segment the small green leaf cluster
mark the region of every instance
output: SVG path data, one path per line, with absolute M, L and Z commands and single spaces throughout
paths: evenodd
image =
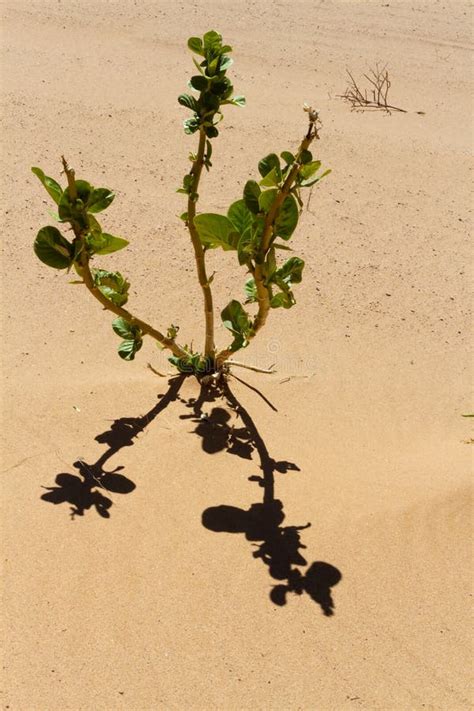
M 188 375 L 194 374 L 197 376 L 202 376 L 214 372 L 215 368 L 215 364 L 213 359 L 204 357 L 202 354 L 192 351 L 189 346 L 185 345 L 183 349 L 189 351 L 188 355 L 185 357 L 172 356 L 168 358 L 169 362 L 176 367 L 179 372 Z
M 217 124 L 222 120 L 221 106 L 228 104 L 239 106 L 245 105 L 245 98 L 241 96 L 232 96 L 234 88 L 226 73 L 233 62 L 232 58 L 228 56 L 232 49 L 229 45 L 222 45 L 222 35 L 212 30 L 204 34 L 203 38 L 191 37 L 188 41 L 188 46 L 191 51 L 201 57 L 202 61 L 193 60 L 199 74 L 192 76 L 188 87 L 199 94 L 198 98 L 189 94 L 181 94 L 178 98 L 179 103 L 193 112 L 191 117 L 184 120 L 184 129 L 187 134 L 191 134 L 197 131 L 202 127 L 208 138 L 215 138 L 218 134 Z M 208 151 L 208 161 L 211 156 Z
M 123 318 L 119 317 L 113 321 L 112 326 L 115 333 L 123 339 L 124 339 L 119 346 L 118 349 L 119 356 L 125 360 L 129 361 L 134 360 L 136 352 L 141 348 L 143 343 L 141 330 L 138 326 L 132 325 Z
M 84 257 L 87 264 L 94 255 L 106 255 L 122 249 L 128 245 L 128 241 L 104 232 L 94 214 L 104 211 L 112 202 L 115 196 L 108 188 L 94 188 L 89 182 L 82 180 L 75 180 L 64 189 L 52 178 L 48 176 L 38 167 L 33 167 L 32 171 L 39 179 L 58 207 L 57 221 L 61 223 L 69 223 L 75 238 L 70 242 L 56 227 L 47 226 L 38 231 L 34 244 L 35 255 L 45 264 L 53 268 L 70 270 L 73 266 L 81 277 L 83 276 Z M 127 303 L 130 284 L 121 273 L 95 268 L 91 268 L 91 275 L 94 287 L 98 289 L 105 298 L 115 305 L 121 307 Z M 122 317 L 113 322 L 113 330 L 125 339 L 118 348 L 119 355 L 126 360 L 132 360 L 142 344 L 142 335 L 139 328 L 130 324 Z
M 69 223 L 75 236 L 71 243 L 56 227 L 51 226 L 43 227 L 38 233 L 34 243 L 34 250 L 38 258 L 47 265 L 56 269 L 69 269 L 75 264 L 80 266 L 81 253 L 84 249 L 88 257 L 95 255 L 106 255 L 124 248 L 129 244 L 125 239 L 103 232 L 95 214 L 103 211 L 111 204 L 115 196 L 108 188 L 94 188 L 89 182 L 82 180 L 74 180 L 74 195 L 71 194 L 71 187 L 62 188 L 55 180 L 48 176 L 38 167 L 33 167 L 32 171 L 39 179 L 57 205 L 58 212 L 56 218 L 59 223 Z

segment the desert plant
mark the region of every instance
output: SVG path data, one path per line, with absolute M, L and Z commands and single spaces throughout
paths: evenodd
M 321 162 L 314 159 L 309 149 L 313 140 L 318 138 L 318 112 L 305 104 L 309 125 L 296 152 L 271 153 L 258 162 L 259 181 L 249 180 L 245 185 L 242 198 L 231 204 L 226 215 L 197 212 L 203 168 L 211 170 L 212 140 L 218 136 L 223 106 L 244 106 L 244 97 L 236 96 L 227 72 L 232 63 L 230 46 L 223 45 L 221 35 L 211 30 L 201 38 L 193 37 L 188 40 L 188 47 L 198 58 L 192 58 L 198 73 L 190 78 L 189 87 L 194 93 L 179 95 L 178 102 L 192 113 L 184 122 L 185 134 L 198 134 L 197 151 L 190 154 L 191 167 L 177 191 L 186 195 L 187 207 L 181 217 L 188 229 L 194 251 L 197 274 L 204 301 L 205 335 L 203 350 L 197 352 L 190 346 L 177 343 L 178 327 L 171 324 L 165 334 L 126 310 L 130 283 L 118 272 L 91 266 L 96 258 L 124 248 L 129 242 L 103 231 L 95 215 L 106 209 L 115 197 L 108 188 L 95 188 L 88 181 L 76 179 L 74 171 L 63 157 L 62 162 L 67 184 L 64 188 L 37 167 L 31 168 L 58 207 L 57 221 L 70 225 L 73 237 L 70 241 L 54 226 L 43 227 L 38 233 L 34 245 L 35 253 L 42 262 L 55 269 L 76 271 L 80 281 L 102 305 L 118 317 L 112 323 L 113 331 L 123 339 L 118 348 L 119 355 L 126 360 L 133 360 L 145 336 L 150 336 L 163 348 L 171 351 L 170 360 L 180 372 L 218 377 L 231 361 L 231 356 L 250 342 L 265 324 L 270 308 L 291 308 L 294 304 L 293 285 L 301 283 L 304 263 L 298 256 L 292 256 L 279 266 L 276 253 L 280 250 L 289 250 L 288 243 L 297 225 L 302 206 L 301 191 L 319 182 L 330 171 L 320 172 Z M 208 275 L 205 260 L 207 251 L 216 248 L 234 251 L 239 265 L 250 275 L 245 284 L 246 304 L 257 304 L 256 314 L 251 316 L 239 300 L 233 300 L 220 312 L 224 325 L 232 334 L 232 342 L 220 351 L 216 348 L 214 338 L 214 310 L 211 286 L 213 277 Z
M 405 110 L 394 106 L 388 103 L 388 94 L 391 86 L 391 82 L 386 66 L 382 67 L 376 64 L 375 69 L 370 68 L 367 74 L 363 75 L 370 85 L 370 88 L 362 90 L 350 71 L 346 70 L 348 77 L 348 85 L 343 95 L 340 96 L 350 104 L 352 109 L 381 109 L 389 113 L 392 111 L 407 113 Z

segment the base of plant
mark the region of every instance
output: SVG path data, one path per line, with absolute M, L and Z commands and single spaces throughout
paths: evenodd
M 232 367 L 238 367 L 260 373 L 271 374 L 276 372 L 273 364 L 268 368 L 261 368 L 257 366 L 229 359 L 217 364 L 215 359 L 201 357 L 197 357 L 193 359 L 187 358 L 178 358 L 172 357 L 168 359 L 175 367 L 180 375 L 190 376 L 194 376 L 201 382 L 205 384 L 219 381 L 226 378 L 230 373 Z M 163 377 L 164 375 L 148 364 L 148 366 L 154 373 Z

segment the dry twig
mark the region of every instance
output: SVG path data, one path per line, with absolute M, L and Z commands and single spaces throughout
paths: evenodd
M 386 65 L 381 69 L 377 63 L 374 69 L 369 69 L 369 73 L 362 75 L 367 79 L 371 86 L 362 91 L 350 71 L 346 70 L 349 78 L 348 85 L 344 94 L 339 97 L 349 102 L 352 109 L 381 109 L 388 112 L 395 111 L 407 113 L 404 109 L 392 105 L 388 103 L 388 95 L 391 83 Z

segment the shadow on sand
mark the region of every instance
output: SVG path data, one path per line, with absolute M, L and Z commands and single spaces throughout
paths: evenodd
M 95 508 L 98 514 L 105 518 L 109 518 L 112 501 L 106 494 L 113 493 L 128 494 L 137 487 L 134 482 L 119 472 L 124 469 L 121 465 L 110 471 L 103 469 L 107 461 L 122 449 L 133 445 L 135 439 L 169 404 L 177 399 L 180 388 L 184 380 L 184 376 L 177 376 L 169 380 L 168 390 L 151 410 L 141 417 L 120 418 L 112 422 L 110 429 L 94 437 L 97 442 L 106 444 L 108 448 L 95 463 L 89 464 L 83 461 L 77 461 L 72 465 L 78 470 L 78 474 L 64 473 L 57 474 L 55 481 L 56 486 L 44 487 L 48 491 L 41 496 L 42 500 L 55 504 L 68 502 L 71 506 L 71 517 L 83 516 L 86 510 Z
M 255 546 L 253 557 L 262 560 L 268 567 L 271 577 L 278 582 L 271 590 L 270 597 L 275 604 L 282 606 L 286 604 L 288 592 L 300 595 L 305 592 L 319 605 L 325 616 L 334 615 L 334 604 L 330 589 L 341 580 L 342 575 L 337 568 L 323 561 L 313 562 L 304 572 L 307 562 L 300 551 L 307 547 L 301 542 L 300 531 L 310 527 L 310 523 L 298 526 L 284 526 L 285 515 L 282 501 L 275 497 L 275 472 L 282 474 L 299 470 L 297 465 L 286 460 L 275 461 L 271 456 L 252 418 L 233 393 L 228 383 L 224 382 L 219 388 L 211 389 L 202 387 L 199 399 L 185 402 L 193 414 L 182 416 L 191 418 L 197 425 L 194 431 L 202 440 L 202 449 L 209 454 L 224 451 L 251 461 L 256 454 L 259 464 L 260 474 L 248 477 L 262 488 L 262 500 L 252 504 L 247 510 L 224 504 L 206 509 L 202 516 L 202 523 L 207 529 L 217 532 L 240 533 Z M 242 426 L 238 427 L 232 426 L 229 409 L 235 413 Z M 207 404 L 212 404 L 219 400 L 227 407 L 215 406 L 208 413 L 205 409 Z M 277 409 L 264 398 L 272 410 Z
M 177 376 L 169 380 L 169 388 L 154 407 L 142 417 L 116 419 L 107 431 L 96 436 L 95 440 L 109 447 L 93 465 L 79 460 L 73 464 L 79 474 L 61 473 L 56 476 L 56 486 L 47 488 L 41 499 L 56 504 L 67 502 L 71 504 L 71 516 L 82 516 L 86 510 L 94 508 L 104 518 L 110 517 L 111 499 L 106 496 L 107 492 L 126 494 L 135 489 L 135 483 L 119 472 L 124 469 L 120 465 L 111 471 L 104 470 L 104 464 L 124 447 L 132 446 L 136 437 L 171 403 L 179 399 L 191 412 L 180 417 L 197 423 L 194 432 L 201 438 L 203 450 L 209 454 L 223 451 L 250 461 L 257 457 L 260 473 L 248 477 L 262 489 L 261 499 L 246 509 L 224 504 L 208 508 L 202 514 L 202 524 L 209 530 L 221 533 L 240 533 L 255 546 L 253 557 L 261 560 L 268 568 L 270 576 L 276 581 L 270 593 L 271 600 L 280 607 L 286 604 L 288 594 L 308 594 L 320 607 L 325 616 L 334 615 L 334 604 L 330 589 L 341 580 L 340 570 L 328 563 L 316 560 L 309 566 L 301 551 L 307 547 L 301 541 L 300 532 L 310 526 L 310 522 L 297 526 L 284 526 L 285 515 L 282 501 L 275 497 L 275 473 L 285 474 L 290 471 L 300 471 L 297 465 L 286 460 L 277 461 L 272 458 L 252 418 L 233 393 L 227 381 L 213 387 L 202 385 L 198 399 L 185 400 L 179 396 L 179 392 L 185 376 Z M 260 392 L 240 379 L 236 379 L 259 394 L 272 409 L 277 410 Z M 235 414 L 242 426 L 238 427 L 232 425 L 229 410 Z

